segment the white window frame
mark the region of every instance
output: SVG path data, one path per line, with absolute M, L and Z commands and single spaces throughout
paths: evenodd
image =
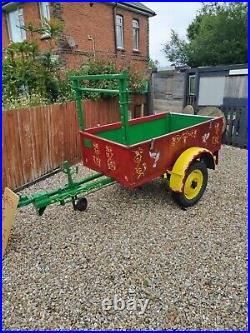
M 139 20 L 137 19 L 133 19 L 132 21 L 133 41 L 133 51 L 139 51 L 139 37 L 140 31 Z
M 188 91 L 188 95 L 191 96 L 195 96 L 195 89 L 196 79 L 196 75 L 189 75 Z M 192 80 L 194 81 L 194 85 L 193 89 L 194 87 L 194 92 L 191 91 L 191 80 Z
M 50 19 L 50 9 L 49 2 L 39 2 L 39 8 L 41 24 L 43 26 L 45 25 L 45 21 L 43 20 L 49 21 Z M 44 33 L 43 35 L 42 33 L 41 39 L 47 39 L 51 37 L 50 33 Z
M 7 24 L 9 39 L 12 42 L 22 42 L 22 41 L 26 40 L 26 31 L 23 29 L 21 29 L 21 26 L 24 26 L 24 21 L 23 8 L 19 7 L 16 8 L 7 12 L 6 15 L 7 20 Z M 11 23 L 10 16 L 9 18 L 10 13 L 14 13 L 12 12 L 18 12 L 18 21 L 19 21 L 14 28 L 19 30 L 20 32 L 20 39 L 22 40 L 16 40 L 14 41 L 13 34 L 13 27 Z
M 39 2 L 39 9 L 41 21 L 43 21 L 45 19 L 49 21 L 50 19 L 50 9 L 49 2 Z
M 116 20 L 115 24 L 116 28 L 116 45 L 117 49 L 124 49 L 124 20 L 122 15 L 117 14 L 116 16 Z M 120 33 L 120 37 L 119 35 Z

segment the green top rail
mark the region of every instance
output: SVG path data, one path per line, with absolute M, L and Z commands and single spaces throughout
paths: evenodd
M 129 100 L 128 77 L 128 72 L 124 72 L 119 74 L 109 74 L 91 75 L 87 75 L 71 76 L 70 79 L 72 82 L 72 88 L 75 92 L 77 111 L 79 127 L 83 132 L 85 128 L 84 112 L 82 100 L 82 93 L 86 91 L 93 92 L 101 92 L 106 93 L 112 95 L 119 95 L 119 101 L 120 117 L 123 136 L 124 141 L 129 145 L 128 128 L 128 106 Z M 86 87 L 82 85 L 82 81 L 87 81 L 91 80 L 118 80 L 118 89 L 103 89 Z
M 79 90 L 85 92 L 83 91 L 96 92 L 106 92 L 104 93 L 109 94 L 114 95 L 119 94 L 119 90 L 115 90 L 99 88 L 79 88 Z
M 124 73 L 114 74 L 107 74 L 91 75 L 87 75 L 71 76 L 70 79 L 73 80 L 104 80 L 102 79 L 108 80 L 112 80 L 116 79 L 117 80 L 127 78 L 128 76 L 127 72 L 122 72 Z

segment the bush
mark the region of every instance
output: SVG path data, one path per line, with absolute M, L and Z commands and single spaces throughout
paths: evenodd
M 35 44 L 27 42 L 23 42 L 21 43 L 14 43 L 6 50 L 6 54 L 3 60 L 2 78 L 3 92 L 3 102 L 4 106 L 12 102 L 13 98 L 17 101 L 26 100 L 35 100 L 36 96 L 49 103 L 56 102 L 61 97 L 61 93 L 60 89 L 62 88 L 60 64 L 53 57 L 50 53 L 38 54 L 37 47 Z
M 37 105 L 41 106 L 50 104 L 48 100 L 40 95 L 33 93 L 35 94 L 19 96 L 19 97 L 14 96 L 10 96 L 10 98 L 3 98 L 3 102 L 4 110 L 26 107 L 39 106 Z
M 3 97 L 2 102 L 4 108 L 19 106 L 27 106 L 28 103 L 33 106 L 36 102 L 40 104 L 46 104 L 55 102 L 59 100 L 61 96 L 62 81 L 61 78 L 62 74 L 61 65 L 52 53 L 52 49 L 53 45 L 56 45 L 56 39 L 62 28 L 61 23 L 57 23 L 54 19 L 50 26 L 48 22 L 44 22 L 43 28 L 35 28 L 31 23 L 22 29 L 30 32 L 33 41 L 26 41 L 18 43 L 12 43 L 4 50 L 4 54 L 2 66 L 2 77 Z M 35 35 L 39 33 L 39 36 L 44 35 L 45 32 L 50 35 L 50 50 L 45 52 L 41 52 L 36 41 Z
M 117 68 L 115 64 L 111 61 L 106 59 L 90 59 L 85 63 L 81 66 L 80 70 L 68 72 L 68 77 L 72 75 L 84 75 L 107 74 L 115 74 L 120 73 L 124 71 L 128 71 L 129 89 L 130 93 L 135 94 L 142 93 L 145 89 L 147 81 L 143 74 L 135 70 L 130 67 L 121 67 Z M 82 81 L 83 86 L 87 86 L 93 88 L 99 88 L 106 89 L 104 88 L 114 89 L 118 89 L 118 80 L 101 80 L 99 81 Z M 83 92 L 83 98 L 95 100 L 101 98 L 109 98 L 110 96 L 109 94 L 88 92 Z

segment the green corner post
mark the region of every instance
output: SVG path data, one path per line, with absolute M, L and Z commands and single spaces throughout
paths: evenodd
M 79 86 L 79 80 L 77 77 L 73 77 L 72 80 L 72 87 L 75 93 L 76 101 L 76 105 L 78 121 L 79 128 L 83 131 L 85 127 L 84 111 L 82 99 L 82 92 Z
M 119 79 L 119 103 L 120 113 L 121 123 L 123 135 L 124 142 L 128 145 L 130 144 L 129 136 L 128 111 L 128 103 L 129 95 L 128 84 L 127 80 L 128 76 L 127 72 L 123 72 L 123 76 Z

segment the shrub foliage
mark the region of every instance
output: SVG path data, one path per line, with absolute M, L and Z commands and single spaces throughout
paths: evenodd
M 57 44 L 58 38 L 62 29 L 61 23 L 54 20 L 50 22 L 46 21 L 39 27 L 35 27 L 30 23 L 22 28 L 29 32 L 30 40 L 19 43 L 12 43 L 4 50 L 4 54 L 2 68 L 2 84 L 3 88 L 2 97 L 3 109 L 7 109 L 27 106 L 42 105 L 73 100 L 74 96 L 72 92 L 69 77 L 70 75 L 93 74 L 118 73 L 122 71 L 127 70 L 129 74 L 129 88 L 132 93 L 141 93 L 145 87 L 147 80 L 142 74 L 129 66 L 117 68 L 113 62 L 107 59 L 90 59 L 82 65 L 80 69 L 76 70 L 66 70 L 62 63 L 58 60 L 59 58 L 54 53 L 54 49 Z M 117 81 L 102 81 L 83 82 L 89 86 L 99 88 L 109 88 L 113 89 L 117 88 Z M 45 52 L 39 49 L 38 39 L 45 35 L 49 38 L 49 49 Z M 84 93 L 83 98 L 90 99 L 107 98 L 107 95 L 98 93 Z

